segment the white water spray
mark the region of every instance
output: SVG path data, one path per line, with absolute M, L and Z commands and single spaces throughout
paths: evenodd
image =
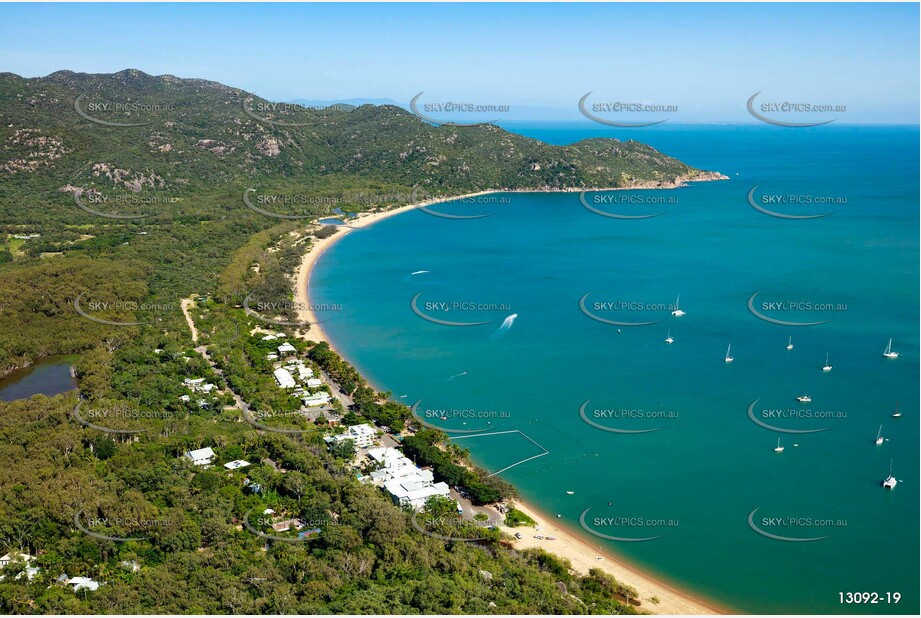
M 502 323 L 498 329 L 491 335 L 490 339 L 496 339 L 501 337 L 511 328 L 518 316 L 518 313 L 513 313 L 504 319 Z

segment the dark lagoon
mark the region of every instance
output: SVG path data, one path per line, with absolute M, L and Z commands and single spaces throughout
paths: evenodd
M 11 401 L 28 398 L 37 394 L 52 396 L 75 389 L 77 385 L 76 379 L 71 376 L 71 368 L 78 356 L 59 356 L 43 359 L 28 367 L 14 371 L 0 379 L 0 401 Z

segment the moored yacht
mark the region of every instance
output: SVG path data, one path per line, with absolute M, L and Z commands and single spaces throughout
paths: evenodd
M 675 309 L 670 314 L 676 317 L 680 317 L 686 315 L 684 311 L 680 309 L 679 300 L 680 302 L 680 294 L 676 297 Z
M 899 357 L 899 352 L 893 352 L 891 348 L 892 348 L 892 339 L 890 338 L 888 342 L 887 346 L 883 354 L 883 356 L 887 358 L 894 359 Z
M 892 461 L 890 461 L 890 467 L 888 477 L 882 482 L 882 486 L 887 489 L 894 489 L 898 482 L 892 474 Z

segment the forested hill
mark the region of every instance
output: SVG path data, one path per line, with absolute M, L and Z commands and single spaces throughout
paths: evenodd
M 707 175 L 640 142 L 593 138 L 567 146 L 553 146 L 488 125 L 467 127 L 430 125 L 406 110 L 391 105 L 311 109 L 291 104 L 273 104 L 247 92 L 211 81 L 148 75 L 135 69 L 108 75 L 60 71 L 43 78 L 26 79 L 10 73 L 0 73 L 0 183 L 20 200 L 31 202 L 35 196 L 67 187 L 129 191 L 147 196 L 186 195 L 284 180 L 325 192 L 359 185 L 420 186 L 436 194 L 492 189 L 619 187 L 661 183 L 667 187 L 679 179 L 691 179 Z M 176 212 L 188 214 L 182 206 L 174 206 Z M 19 221 L 17 212 L 3 214 Z

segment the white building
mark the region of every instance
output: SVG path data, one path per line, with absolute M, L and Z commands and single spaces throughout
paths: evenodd
M 279 368 L 274 370 L 274 376 L 279 387 L 287 389 L 296 387 L 296 383 L 292 375 L 284 368 Z
M 211 464 L 215 456 L 215 454 L 210 447 L 205 447 L 205 448 L 189 451 L 185 453 L 185 457 L 191 460 L 194 465 L 203 466 Z
M 352 440 L 357 448 L 365 448 L 370 446 L 374 443 L 376 435 L 375 429 L 370 424 L 361 424 L 348 427 L 345 433 L 333 436 L 327 441 L 332 442 L 340 443 L 348 440 Z
M 310 368 L 302 364 L 297 365 L 298 378 L 303 381 L 313 378 L 313 370 Z
M 330 401 L 330 397 L 328 393 L 323 391 L 310 395 L 304 396 L 302 401 L 306 407 L 317 407 L 325 405 Z
M 388 447 L 368 450 L 368 456 L 374 461 L 381 464 L 381 468 L 372 472 L 369 477 L 373 483 L 384 488 L 388 492 L 395 503 L 399 505 L 409 505 L 415 510 L 421 510 L 429 498 L 433 496 L 449 497 L 450 489 L 446 483 L 440 482 L 435 484 L 432 470 L 422 470 L 398 450 Z
M 7 567 L 12 562 L 18 560 L 25 564 L 30 564 L 35 558 L 28 554 L 15 550 L 0 557 L 0 569 Z
M 76 592 L 84 589 L 92 591 L 96 591 L 101 584 L 87 577 L 75 577 L 69 579 L 65 584 L 74 586 L 74 592 Z
M 289 343 L 287 341 L 278 347 L 278 352 L 282 355 L 295 353 L 297 351 L 295 347 Z
M 308 388 L 314 388 L 322 386 L 323 382 L 320 379 L 316 378 L 311 378 L 306 380 L 306 384 Z
M 205 382 L 205 378 L 187 379 L 184 380 L 184 385 L 194 392 L 199 393 L 209 393 L 217 387 L 214 384 Z
M 450 489 L 445 482 L 433 483 L 418 474 L 388 481 L 384 486 L 396 504 L 410 506 L 417 511 L 424 507 L 428 499 L 434 496 L 449 497 Z
M 224 464 L 224 467 L 230 470 L 235 470 L 246 467 L 251 465 L 250 462 L 243 460 L 234 460 Z

